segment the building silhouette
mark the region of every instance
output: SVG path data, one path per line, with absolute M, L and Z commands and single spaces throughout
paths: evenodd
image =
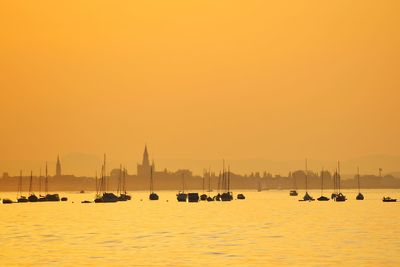
M 57 156 L 56 171 L 56 175 L 57 177 L 61 177 L 62 174 L 61 169 L 61 165 L 59 157 L 59 155 Z
M 151 169 L 153 169 L 153 172 L 155 172 L 155 164 L 153 160 L 151 165 L 150 166 L 149 153 L 148 155 L 147 145 L 145 145 L 145 147 L 143 155 L 142 164 L 137 164 L 137 176 L 140 177 L 149 177 Z

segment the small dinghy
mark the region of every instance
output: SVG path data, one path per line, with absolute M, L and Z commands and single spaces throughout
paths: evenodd
M 11 204 L 14 202 L 12 200 L 8 199 L 3 199 L 2 202 L 4 204 Z
M 383 197 L 382 201 L 385 202 L 396 202 L 397 200 L 398 199 L 394 199 L 390 197 Z
M 241 194 L 241 193 L 237 195 L 237 199 L 240 200 L 244 200 L 245 198 L 244 194 Z
M 197 193 L 188 193 L 188 202 L 199 202 L 199 194 Z

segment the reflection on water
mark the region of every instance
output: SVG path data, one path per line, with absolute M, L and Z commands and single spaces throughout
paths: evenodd
M 384 203 L 380 200 L 384 194 L 399 197 L 400 192 L 392 191 L 364 190 L 365 201 L 355 201 L 356 191 L 345 192 L 349 200 L 343 203 L 327 202 L 298 202 L 299 197 L 290 197 L 286 191 L 245 192 L 245 201 L 219 202 L 180 203 L 175 200 L 175 192 L 159 192 L 160 200 L 153 202 L 147 200 L 148 192 L 132 192 L 133 200 L 127 202 L 94 204 L 80 204 L 82 200 L 93 198 L 93 194 L 66 194 L 70 201 L 55 203 L 23 203 L 0 206 L 0 266 L 38 266 L 43 265 L 66 266 L 96 266 L 117 265 L 140 266 L 200 266 L 205 265 L 258 266 L 279 265 L 332 266 L 340 263 L 346 266 L 363 265 L 400 265 L 400 243 L 398 236 L 400 229 L 400 203 Z M 15 194 L 4 193 L 0 196 L 12 198 Z

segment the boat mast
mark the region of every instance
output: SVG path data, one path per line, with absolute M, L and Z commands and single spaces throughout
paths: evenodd
M 358 175 L 357 173 L 358 181 L 358 191 L 360 195 L 360 178 L 359 167 L 357 167 L 357 171 Z
M 41 169 L 40 167 L 39 178 L 39 195 L 41 195 L 42 182 Z
M 228 176 L 227 181 L 228 179 L 227 184 L 228 194 L 230 191 L 230 166 L 228 166 L 228 175 L 227 173 Z
M 48 192 L 48 166 L 46 161 L 45 177 L 45 193 L 47 196 Z
M 32 192 L 32 188 L 33 176 L 32 170 L 31 172 L 30 180 L 29 191 L 29 196 Z
M 307 163 L 307 159 L 306 157 L 305 163 L 305 167 L 306 181 L 306 193 L 308 193 L 308 168 Z
M 206 171 L 207 170 L 203 169 L 203 179 L 202 184 L 203 194 L 205 190 L 205 177 Z
M 340 179 L 341 181 L 340 172 L 340 163 L 338 160 L 338 173 L 337 177 L 338 181 L 338 190 L 340 194 L 341 190 L 341 184 L 339 183 L 341 183 Z
M 208 176 L 209 174 L 209 188 L 208 192 L 211 192 L 211 170 L 209 166 L 209 171 Z
M 153 170 L 151 166 L 150 171 L 150 194 L 153 193 Z
M 122 193 L 122 164 L 120 164 L 120 167 L 118 180 L 117 195 L 118 194 Z
M 321 177 L 321 197 L 323 194 L 323 186 L 324 172 L 324 168 L 322 168 Z
M 22 170 L 20 170 L 20 176 L 19 178 L 17 192 L 18 190 L 17 194 L 18 194 L 17 198 L 18 197 L 22 195 Z

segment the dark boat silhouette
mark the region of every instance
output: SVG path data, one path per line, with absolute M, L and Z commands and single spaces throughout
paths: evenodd
M 292 196 L 298 196 L 297 187 L 297 182 L 295 176 L 294 178 L 292 174 L 290 171 L 289 177 L 293 179 L 293 181 L 294 189 L 292 190 L 290 190 L 289 195 Z
M 67 197 L 63 197 L 62 196 L 61 201 L 66 202 L 64 201 L 68 201 L 68 198 Z
M 382 201 L 385 202 L 397 202 L 397 199 L 394 199 L 390 197 L 383 197 Z
M 245 196 L 244 195 L 240 193 L 240 194 L 237 195 L 237 199 L 240 200 L 244 200 L 245 198 Z
M 46 161 L 45 180 L 45 201 L 52 202 L 56 202 L 60 201 L 60 197 L 59 194 L 55 193 L 53 194 L 49 194 L 48 181 L 48 168 L 47 163 Z M 64 196 L 61 200 L 61 201 L 65 201 L 67 200 Z M 65 200 L 62 200 L 63 199 Z
M 121 201 L 126 201 L 131 200 L 131 196 L 127 194 L 126 185 L 126 176 L 127 170 L 124 168 L 122 172 L 122 165 L 120 168 L 120 174 L 119 178 L 117 194 L 119 194 L 118 200 Z
M 31 202 L 36 202 L 38 201 L 38 197 L 32 192 L 33 180 L 33 175 L 31 170 L 30 182 L 29 189 L 29 194 L 28 201 Z
M 323 190 L 324 174 L 324 169 L 322 169 L 321 174 L 321 196 L 318 198 L 316 199 L 319 201 L 329 201 L 329 198 L 325 196 L 323 196 Z
M 205 192 L 205 175 L 206 171 L 203 172 L 203 176 L 202 185 L 203 193 L 200 195 L 200 199 L 201 201 L 205 201 L 207 200 L 207 196 L 204 192 Z
M 364 196 L 363 195 L 360 191 L 360 180 L 359 167 L 357 168 L 358 170 L 357 174 L 358 186 L 358 195 L 356 196 L 356 200 L 364 200 Z
M 220 200 L 225 202 L 226 201 L 232 201 L 233 199 L 233 194 L 230 190 L 230 168 L 228 165 L 228 170 L 226 173 L 224 167 L 223 168 L 222 183 L 224 192 L 220 195 Z
M 150 189 L 149 200 L 159 200 L 159 196 L 154 192 L 154 188 L 153 173 L 153 165 L 150 169 Z
M 209 167 L 209 174 L 208 179 L 209 177 L 208 186 L 209 188 L 208 189 L 209 195 L 210 193 L 211 195 L 212 190 L 211 181 L 211 170 Z M 207 202 L 211 202 L 215 200 L 210 194 L 209 196 L 207 198 Z
M 199 202 L 199 194 L 197 193 L 188 193 L 188 202 Z
M 182 191 L 179 191 L 177 195 L 176 195 L 178 203 L 179 202 L 186 202 L 187 200 L 188 195 L 185 192 L 185 181 L 184 174 L 182 174 Z
M 338 160 L 338 166 L 337 177 L 337 181 L 338 193 L 334 199 L 337 202 L 345 202 L 347 200 L 346 196 L 342 193 L 341 192 L 341 182 L 340 167 L 340 163 Z
M 180 191 L 176 196 L 177 196 L 177 201 L 180 202 L 186 202 L 187 200 L 188 195 L 185 193 Z
M 336 202 L 343 202 L 347 200 L 346 198 L 342 193 L 338 193 L 335 199 Z
M 86 192 L 84 190 L 79 190 L 81 191 L 78 193 L 83 194 Z
M 96 203 L 114 203 L 118 201 L 118 198 L 114 193 L 106 192 L 108 187 L 106 173 L 106 156 L 104 153 L 104 162 L 102 166 L 101 172 L 101 176 L 100 185 L 97 185 L 97 180 L 96 183 L 96 187 L 97 191 L 96 193 L 96 197 L 94 201 Z
M 83 201 L 81 201 L 81 203 L 85 204 L 89 203 L 93 203 L 91 201 L 85 200 Z
M 20 203 L 27 203 L 28 201 L 27 197 L 22 195 L 22 169 L 20 172 L 19 182 L 18 180 L 17 196 L 17 202 Z
M 4 204 L 11 204 L 14 202 L 12 200 L 8 199 L 3 199 L 2 202 Z
M 312 201 L 316 200 L 308 193 L 308 169 L 307 158 L 305 164 L 305 165 L 306 185 L 306 192 L 301 201 Z

